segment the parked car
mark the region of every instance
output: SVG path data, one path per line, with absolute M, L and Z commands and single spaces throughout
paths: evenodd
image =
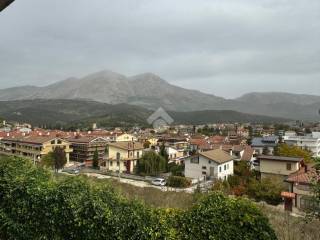
M 157 178 L 155 179 L 151 182 L 151 183 L 156 186 L 165 186 L 166 184 L 166 183 L 165 179 L 161 178 Z
M 77 168 L 73 168 L 75 169 L 65 169 L 61 171 L 64 172 L 71 174 L 79 174 L 80 172 L 81 171 Z

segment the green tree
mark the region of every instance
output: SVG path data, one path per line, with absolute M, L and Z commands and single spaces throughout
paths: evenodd
M 93 159 L 92 167 L 96 169 L 100 168 L 99 167 L 99 155 L 97 147 L 94 152 Z
M 55 160 L 53 152 L 50 152 L 44 156 L 43 157 L 41 160 L 41 164 L 40 162 L 41 166 L 43 166 L 49 168 L 54 169 L 55 165 Z
M 291 157 L 299 157 L 304 158 L 304 159 L 307 163 L 313 161 L 312 153 L 308 150 L 307 149 L 303 149 L 297 146 L 290 146 L 286 144 L 280 144 L 278 148 L 277 154 L 280 156 Z
M 149 152 L 144 153 L 140 159 L 138 160 L 137 167 L 136 169 L 138 174 L 144 175 L 148 175 L 155 176 L 160 175 L 158 174 L 166 171 L 166 160 L 160 155 L 153 151 L 149 151 Z
M 165 168 L 168 172 L 169 157 L 169 155 L 168 154 L 164 143 L 163 142 L 160 146 L 159 153 L 159 155 L 163 157 L 165 160 Z
M 67 162 L 66 154 L 63 148 L 59 147 L 56 147 L 53 152 L 52 154 L 54 161 L 54 168 L 56 172 L 57 172 L 64 167 Z

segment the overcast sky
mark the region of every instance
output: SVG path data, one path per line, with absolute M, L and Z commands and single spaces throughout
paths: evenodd
M 171 83 L 184 87 L 197 89 L 220 96 L 231 98 L 252 91 L 280 91 L 315 94 L 320 95 L 320 0 L 314 0 L 218 0 L 51 0 L 17 0 L 0 14 L 0 88 L 23 85 L 44 85 L 73 76 L 78 77 L 97 71 L 108 69 L 127 75 L 149 72 L 157 74 Z

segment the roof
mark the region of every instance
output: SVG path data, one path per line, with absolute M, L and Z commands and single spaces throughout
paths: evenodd
M 242 161 L 251 161 L 252 158 L 254 153 L 254 148 L 253 150 L 250 146 L 246 146 L 243 154 L 241 158 Z
M 314 167 L 310 166 L 304 166 L 306 167 L 302 167 L 301 169 L 294 173 L 290 174 L 286 180 L 288 182 L 295 183 L 310 184 L 313 180 L 318 179 L 320 180 L 320 175 L 316 170 Z
M 281 192 L 281 197 L 285 198 L 294 199 L 295 199 L 296 195 L 295 193 L 287 192 Z
M 210 160 L 214 161 L 220 164 L 231 161 L 235 159 L 235 157 L 220 149 L 214 149 L 216 150 L 212 150 L 204 152 L 199 153 L 199 155 L 203 156 L 209 159 Z
M 83 143 L 87 144 L 97 139 L 101 139 L 99 140 L 103 142 L 107 142 L 106 140 L 101 137 L 91 136 L 86 136 L 84 137 L 80 137 L 68 138 L 67 140 L 72 143 Z
M 120 148 L 126 150 L 137 150 L 144 149 L 143 145 L 139 142 L 134 142 L 130 141 L 128 142 L 120 142 L 110 143 L 107 145 L 112 146 L 118 148 Z
M 261 160 L 280 161 L 295 162 L 300 162 L 304 160 L 304 158 L 296 157 L 289 157 L 277 156 L 262 155 L 258 156 L 258 159 Z
M 278 137 L 276 136 L 268 136 L 266 137 L 257 137 L 252 139 L 252 144 L 250 144 L 254 147 L 263 147 L 267 146 L 271 147 L 275 147 L 277 144 Z
M 48 142 L 54 139 L 57 139 L 57 137 L 47 136 L 28 136 L 26 137 L 16 137 L 4 138 L 0 141 L 3 141 L 18 142 L 25 143 L 38 144 L 42 144 L 46 142 Z

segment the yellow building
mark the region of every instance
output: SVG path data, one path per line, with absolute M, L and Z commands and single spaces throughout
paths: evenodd
M 116 142 L 124 142 L 133 141 L 137 141 L 137 138 L 133 135 L 125 133 L 117 136 L 116 137 Z
M 303 162 L 303 158 L 286 157 L 278 156 L 271 156 L 263 155 L 258 157 L 258 160 L 260 164 L 260 168 L 261 178 L 276 176 L 283 180 L 284 179 L 291 174 L 299 170 L 301 165 Z
M 143 145 L 139 142 L 117 142 L 115 143 L 109 143 L 108 146 L 108 159 L 106 164 L 106 168 L 111 171 L 125 173 L 132 173 L 136 164 L 138 159 L 142 156 L 143 150 Z
M 57 147 L 63 148 L 66 154 L 67 164 L 69 164 L 69 154 L 73 151 L 70 147 L 70 143 L 67 141 L 57 137 L 39 136 L 29 136 L 25 137 L 17 137 L 5 138 L 1 139 L 0 144 L 0 154 L 3 154 L 11 156 L 17 156 L 29 158 L 36 162 L 40 162 L 43 156 L 47 155 L 48 153 L 53 151 Z

